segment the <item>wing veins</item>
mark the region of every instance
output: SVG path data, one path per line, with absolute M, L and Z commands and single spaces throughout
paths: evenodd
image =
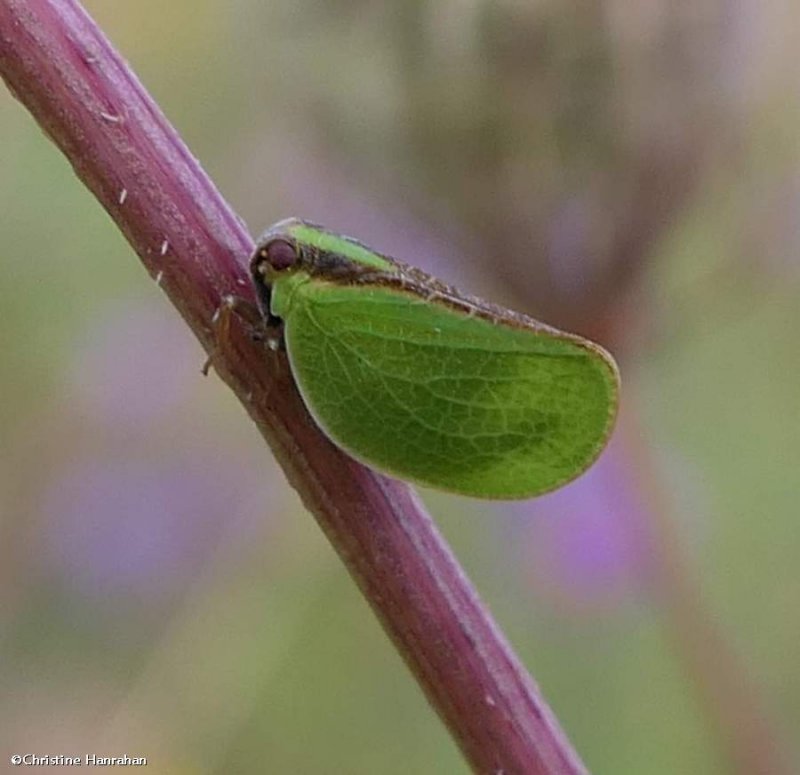
M 529 435 L 516 431 L 507 430 L 497 433 L 480 432 L 467 434 L 450 432 L 446 430 L 432 426 L 417 414 L 416 410 L 400 399 L 392 388 L 387 382 L 385 373 L 374 365 L 368 358 L 348 344 L 340 341 L 336 342 L 319 322 L 313 314 L 311 304 L 308 308 L 309 318 L 322 336 L 335 345 L 337 343 L 352 354 L 355 358 L 363 363 L 378 376 L 381 383 L 399 408 L 420 426 L 435 433 L 444 435 L 456 439 L 460 439 L 472 442 L 479 439 L 502 438 L 513 438 L 528 439 Z M 347 370 L 334 345 L 331 347 L 345 374 Z M 404 381 L 419 385 L 409 378 L 395 377 L 398 381 Z M 452 399 L 438 397 L 430 391 L 429 392 L 436 398 L 446 403 Z

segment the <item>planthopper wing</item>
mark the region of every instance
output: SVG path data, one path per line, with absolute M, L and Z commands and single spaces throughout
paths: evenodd
M 294 375 L 306 405 L 321 428 L 340 447 L 367 465 L 401 479 L 464 495 L 500 499 L 524 498 L 547 492 L 578 476 L 597 458 L 609 435 L 616 414 L 618 375 L 612 358 L 595 344 L 524 319 L 501 319 L 384 285 L 346 285 L 315 278 L 296 287 L 284 320 L 286 344 Z

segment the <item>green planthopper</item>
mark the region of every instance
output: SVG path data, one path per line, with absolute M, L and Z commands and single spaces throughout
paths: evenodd
M 600 346 L 517 313 L 464 294 L 417 269 L 376 252 L 357 241 L 295 218 L 276 223 L 261 236 L 250 265 L 261 315 L 272 340 L 285 347 L 294 378 L 308 410 L 322 431 L 347 453 L 376 470 L 418 484 L 479 498 L 518 499 L 542 494 L 569 482 L 588 468 L 604 448 L 615 419 L 620 378 L 613 358 Z

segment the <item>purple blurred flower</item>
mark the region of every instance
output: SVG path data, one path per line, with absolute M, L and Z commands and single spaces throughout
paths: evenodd
M 187 375 L 197 375 L 203 360 L 203 353 L 179 317 L 164 304 L 162 309 L 154 305 L 121 302 L 107 309 L 105 319 L 93 323 L 87 341 L 78 346 L 70 379 L 75 400 L 85 405 L 83 411 L 97 421 L 128 427 L 155 420 L 171 411 L 186 398 L 187 386 L 192 384 Z
M 249 540 L 265 522 L 263 509 L 254 508 L 258 486 L 242 487 L 241 475 L 215 462 L 170 463 L 156 459 L 144 461 L 92 459 L 75 465 L 46 489 L 42 512 L 47 522 L 41 559 L 46 567 L 70 587 L 87 596 L 158 594 L 195 575 L 213 556 L 220 543 L 230 538 Z
M 524 508 L 525 523 L 530 539 L 524 543 L 526 560 L 538 586 L 556 595 L 562 603 L 582 605 L 612 604 L 637 592 L 648 568 L 647 523 L 647 505 L 639 488 L 635 464 L 623 443 L 622 434 L 617 434 L 596 464 L 578 480 L 555 492 L 514 508 L 518 513 Z
M 199 453 L 191 430 L 195 420 L 177 411 L 187 402 L 189 387 L 201 383 L 202 352 L 173 311 L 120 302 L 109 308 L 107 319 L 93 325 L 89 340 L 75 356 L 67 400 L 59 402 L 59 411 L 65 414 L 69 444 L 62 462 L 56 450 L 56 472 L 47 478 L 42 492 L 43 550 L 37 553 L 48 573 L 78 594 L 97 597 L 156 597 L 170 592 L 192 577 L 213 558 L 220 545 L 229 540 L 247 542 L 265 527 L 263 493 L 274 481 L 267 467 L 248 465 L 248 454 L 225 449 L 225 439 L 208 436 L 208 451 Z

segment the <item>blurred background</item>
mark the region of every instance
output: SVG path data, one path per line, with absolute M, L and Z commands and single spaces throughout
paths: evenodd
M 623 376 L 622 414 L 612 444 L 591 471 L 563 490 L 535 501 L 498 505 L 424 492 L 423 497 L 472 579 L 538 682 L 587 766 L 595 773 L 731 773 L 800 771 L 800 303 L 800 142 L 800 10 L 788 0 L 646 0 L 395 0 L 378 4 L 359 0 L 184 0 L 86 4 L 254 234 L 290 214 L 324 223 L 477 294 L 598 340 L 617 356 Z M 3 400 L 0 404 L 0 751 L 145 756 L 157 773 L 463 773 L 466 766 L 311 517 L 304 511 L 242 409 L 216 376 L 200 376 L 204 353 L 110 221 L 20 105 L 0 92 L 0 208 Z

